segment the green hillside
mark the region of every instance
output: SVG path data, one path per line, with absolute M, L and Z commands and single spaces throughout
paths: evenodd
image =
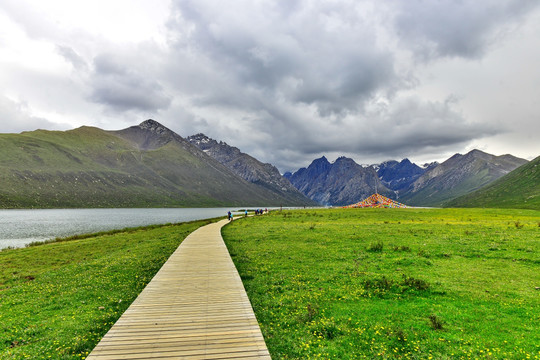
M 20 134 L 0 134 L 0 208 L 35 208 L 84 207 L 173 207 L 248 205 L 257 206 L 285 205 L 292 204 L 286 199 L 239 178 L 229 170 L 171 132 L 177 137 L 166 136 L 143 129 L 138 129 L 152 140 L 162 141 L 159 147 L 144 150 L 135 142 L 122 138 L 118 134 L 91 127 L 82 127 L 77 129 L 63 132 L 39 130 Z
M 502 177 L 490 184 L 474 192 L 458 198 L 448 203 L 448 207 L 480 207 L 503 208 L 517 208 L 540 209 L 540 157 L 537 158 Z

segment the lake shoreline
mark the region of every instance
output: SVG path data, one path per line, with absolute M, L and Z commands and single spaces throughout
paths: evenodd
M 19 248 L 35 242 L 45 242 L 53 239 L 92 234 L 116 230 L 166 224 L 173 224 L 226 216 L 228 211 L 236 210 L 236 208 L 97 208 L 82 208 L 78 209 L 0 209 L 0 249 L 9 248 Z

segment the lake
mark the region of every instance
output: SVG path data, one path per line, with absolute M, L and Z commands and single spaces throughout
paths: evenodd
M 121 209 L 48 209 L 0 210 L 0 249 L 8 247 L 23 247 L 27 244 L 36 241 L 43 241 L 54 238 L 119 229 L 157 224 L 174 223 L 225 216 L 231 208 L 159 208 L 129 209 L 123 208 Z

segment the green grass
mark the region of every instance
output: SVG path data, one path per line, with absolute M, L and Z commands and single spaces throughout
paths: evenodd
M 273 358 L 278 359 L 374 359 L 540 359 L 540 212 L 528 210 L 440 209 L 337 209 L 275 212 L 268 216 L 239 220 L 223 229 L 224 238 L 243 280 Z
M 78 240 L 62 241 L 20 249 L 0 251 L 0 359 L 83 359 L 131 303 L 187 235 L 197 228 L 214 220 L 206 220 L 172 225 L 134 229 L 102 234 Z

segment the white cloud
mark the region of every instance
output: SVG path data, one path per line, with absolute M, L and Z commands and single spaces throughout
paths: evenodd
M 30 129 L 66 129 L 68 128 L 66 124 L 62 124 L 54 123 L 44 118 L 33 116 L 27 103 L 14 101 L 4 96 L 0 96 L 0 124 L 3 133 L 18 133 Z

